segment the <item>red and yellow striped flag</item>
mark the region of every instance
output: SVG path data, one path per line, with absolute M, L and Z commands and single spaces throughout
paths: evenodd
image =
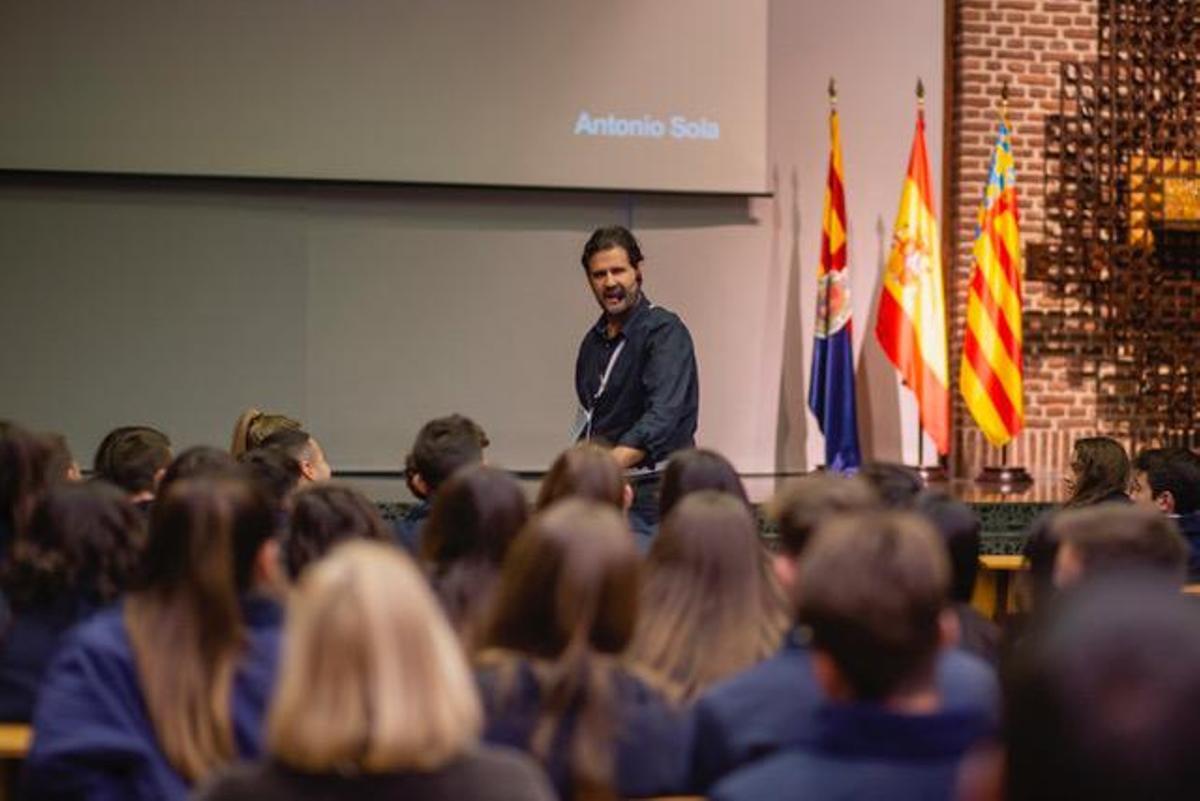
M 916 396 L 921 424 L 935 444 L 939 454 L 949 453 L 950 434 L 948 363 L 943 273 L 938 232 L 925 141 L 923 112 L 919 111 L 915 135 L 893 235 L 893 246 L 887 262 L 875 330 L 879 344 L 900 373 L 904 382 Z
M 1023 428 L 1023 395 L 1021 261 L 1018 211 L 1010 133 L 1007 121 L 1002 118 L 991 162 L 973 251 L 974 265 L 968 291 L 965 337 L 960 374 L 960 388 L 968 409 L 990 443 L 997 448 L 1011 441 Z

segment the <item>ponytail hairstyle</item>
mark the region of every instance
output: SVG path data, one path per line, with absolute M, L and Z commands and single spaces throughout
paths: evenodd
M 142 694 L 160 746 L 171 766 L 192 783 L 237 757 L 231 717 L 231 691 L 234 673 L 245 639 L 238 597 L 252 587 L 256 556 L 275 527 L 269 499 L 247 481 L 225 477 L 203 477 L 177 481 L 153 506 L 148 540 L 135 591 L 130 593 L 124 606 L 125 623 L 133 649 Z
M 230 453 L 237 460 L 244 452 L 261 447 L 267 438 L 276 433 L 286 430 L 300 429 L 301 425 L 299 421 L 282 414 L 266 413 L 252 407 L 244 411 L 237 419 L 233 432 Z
M 639 554 L 621 513 L 610 506 L 584 499 L 567 499 L 534 517 L 514 542 L 502 570 L 492 617 L 483 639 L 482 663 L 530 664 L 540 688 L 540 706 L 529 746 L 533 755 L 545 763 L 550 759 L 552 747 L 565 741 L 574 799 L 615 799 L 615 742 L 618 732 L 615 684 L 618 661 L 633 635 L 638 610 Z

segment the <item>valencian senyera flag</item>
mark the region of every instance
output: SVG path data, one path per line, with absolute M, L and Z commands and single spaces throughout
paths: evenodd
M 1010 132 L 1006 119 L 1001 119 L 995 147 L 991 157 L 988 181 L 981 206 L 973 251 L 973 268 L 968 290 L 966 323 L 960 377 L 960 389 L 968 409 L 989 442 L 996 447 L 1005 445 L 1021 431 L 1024 419 L 1023 398 L 1021 262 L 1018 210 Z
M 893 234 L 892 248 L 887 261 L 876 323 L 876 336 L 882 348 L 916 398 L 921 425 L 935 444 L 939 454 L 948 454 L 950 438 L 949 383 L 943 272 L 926 146 L 923 112 L 919 112 L 909 163 Z
M 861 463 L 857 427 L 853 359 L 851 313 L 847 265 L 846 219 L 838 116 L 836 110 L 830 112 L 830 156 L 822 219 L 821 253 L 818 268 L 818 283 L 814 349 L 808 402 L 825 439 L 825 462 L 827 469 L 839 472 L 854 471 Z

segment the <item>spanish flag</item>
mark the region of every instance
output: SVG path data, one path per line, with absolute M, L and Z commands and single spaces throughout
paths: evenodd
M 974 264 L 968 291 L 966 326 L 960 377 L 960 388 L 968 409 L 990 443 L 998 448 L 1011 441 L 1023 428 L 1022 298 L 1021 293 L 1022 270 L 1015 174 L 1009 126 L 1002 117 L 989 169 L 989 177 L 981 206 L 973 253 Z
M 943 273 L 926 147 L 923 111 L 919 111 L 909 164 L 893 234 L 892 249 L 887 262 L 875 330 L 878 342 L 917 399 L 920 422 L 935 444 L 939 454 L 948 454 L 950 438 L 948 363 Z

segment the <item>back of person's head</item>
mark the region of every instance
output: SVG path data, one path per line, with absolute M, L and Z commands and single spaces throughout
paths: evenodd
M 952 576 L 950 599 L 958 603 L 969 603 L 972 597 L 978 572 L 982 525 L 978 514 L 968 505 L 942 492 L 923 492 L 917 499 L 915 509 L 930 521 L 940 535 L 950 561 Z
M 699 490 L 681 499 L 664 521 L 646 559 L 638 624 L 629 658 L 674 700 L 690 699 L 718 681 L 748 667 L 776 651 L 790 618 L 771 578 L 754 519 L 745 503 L 734 495 L 715 490 Z
M 311 484 L 293 494 L 288 529 L 281 543 L 281 555 L 289 577 L 296 579 L 311 564 L 317 561 L 339 543 L 350 540 L 363 539 L 381 542 L 392 542 L 391 532 L 375 505 L 355 489 L 344 485 L 329 483 Z
M 723 455 L 709 449 L 690 449 L 676 453 L 671 457 L 663 474 L 659 503 L 660 519 L 665 519 L 680 500 L 690 493 L 703 490 L 714 490 L 726 493 L 739 499 L 749 508 L 750 502 L 744 486 L 734 466 Z
M 171 459 L 171 442 L 163 432 L 149 426 L 125 426 L 114 429 L 105 436 L 98 447 L 94 459 L 94 472 L 97 477 L 117 486 L 132 495 L 155 492 L 157 484 Z
M 266 413 L 252 407 L 244 411 L 237 420 L 233 432 L 230 453 L 234 458 L 240 457 L 244 452 L 262 447 L 267 438 L 280 431 L 303 428 L 300 422 L 285 415 L 273 413 Z
M 232 476 L 237 470 L 237 463 L 227 452 L 210 446 L 193 446 L 179 453 L 168 465 L 158 485 L 158 493 L 165 493 L 175 482 L 190 478 Z
M 880 500 L 873 487 L 862 478 L 830 473 L 811 473 L 790 481 L 776 494 L 769 507 L 769 516 L 777 524 L 780 550 L 793 557 L 800 556 L 805 550 L 812 536 L 820 525 L 830 518 L 844 514 L 868 511 L 879 508 Z
M 418 570 L 398 548 L 361 541 L 342 544 L 303 575 L 289 605 L 281 674 L 267 723 L 267 750 L 275 760 L 305 773 L 424 771 L 437 769 L 471 748 L 477 740 L 482 715 L 474 681 L 458 643 Z
M 247 476 L 269 495 L 279 509 L 286 508 L 289 497 L 298 487 L 302 478 L 302 472 L 300 464 L 296 459 L 280 449 L 265 447 L 261 447 L 243 452 L 238 458 L 238 462 Z
M 280 450 L 295 460 L 300 468 L 302 483 L 328 481 L 331 476 L 331 469 L 323 450 L 315 438 L 307 431 L 297 428 L 289 428 L 275 432 L 263 441 L 262 447 Z
M 125 626 L 133 649 L 142 696 L 160 746 L 170 764 L 188 780 L 195 781 L 237 756 L 231 718 L 231 683 L 245 639 L 238 598 L 254 586 L 263 548 L 274 530 L 274 513 L 268 498 L 248 481 L 223 477 L 187 479 L 175 483 L 166 494 L 156 500 L 151 513 L 149 534 L 135 590 L 128 594 L 124 607 Z
M 1180 586 L 1186 578 L 1188 546 L 1173 521 L 1152 509 L 1130 504 L 1107 503 L 1062 512 L 1055 517 L 1052 524 L 1055 539 L 1059 545 L 1054 570 L 1055 584 L 1061 587 L 1101 574 L 1119 571 L 1144 571 L 1156 573 Z
M 856 700 L 884 701 L 896 693 L 932 681 L 933 664 L 941 642 L 941 615 L 947 603 L 950 572 L 944 549 L 930 523 L 914 513 L 888 512 L 838 518 L 822 525 L 805 554 L 798 590 L 798 621 L 810 629 L 814 651 L 827 656 Z
M 626 484 L 621 468 L 609 449 L 596 444 L 584 442 L 562 452 L 555 460 L 542 482 L 534 505 L 537 510 L 543 510 L 565 498 L 577 497 L 604 503 L 623 510 L 625 505 Z
M 613 673 L 633 634 L 637 619 L 640 557 L 622 514 L 607 504 L 571 497 L 534 516 L 513 544 L 504 563 L 492 614 L 482 637 L 481 659 L 521 660 L 543 666 L 535 674 L 541 686 L 541 701 L 530 745 L 533 755 L 547 761 L 568 716 L 574 720 L 566 747 L 575 798 L 613 798 L 614 746 L 619 720 Z
M 1164 583 L 1144 577 L 1110 576 L 1063 595 L 1062 602 L 1018 648 L 1006 677 L 1005 743 L 1007 750 L 1007 797 L 1012 801 L 1046 801 L 1061 799 L 1182 801 L 1195 798 L 1200 784 L 1200 763 L 1194 752 L 1200 735 L 1200 612 L 1194 602 Z
M 9 536 L 18 535 L 27 527 L 35 507 L 51 483 L 52 450 L 43 439 L 13 423 L 0 420 L 0 530 Z
M 870 462 L 863 465 L 857 474 L 862 479 L 872 486 L 884 507 L 888 509 L 902 510 L 911 509 L 915 503 L 917 497 L 923 489 L 923 482 L 915 470 L 905 465 L 885 462 Z
M 1130 473 L 1130 461 L 1124 448 L 1115 440 L 1109 437 L 1098 436 L 1081 438 L 1075 441 L 1069 470 L 1068 487 L 1070 496 L 1065 505 L 1069 507 L 1087 506 L 1109 500 L 1125 493 L 1128 488 Z
M 59 483 L 67 481 L 80 481 L 82 477 L 80 467 L 71 451 L 65 436 L 56 432 L 48 432 L 41 435 L 44 442 L 50 451 L 50 455 L 47 473 L 49 483 Z
M 1134 461 L 1134 470 L 1144 475 L 1151 500 L 1165 512 L 1181 515 L 1191 514 L 1200 509 L 1200 458 L 1190 451 L 1182 448 L 1172 448 L 1140 453 Z
M 97 606 L 112 602 L 122 593 L 133 577 L 145 538 L 145 519 L 121 491 L 103 482 L 61 484 L 51 489 L 34 510 L 28 529 L 15 540 L 9 559 L 0 570 L 0 585 L 8 602 L 18 611 L 46 606 L 62 600 L 75 600 Z
M 460 468 L 483 462 L 483 452 L 489 443 L 488 437 L 482 428 L 472 420 L 460 414 L 453 414 L 426 422 L 419 431 L 406 458 L 405 471 L 409 488 L 418 498 L 426 498 L 435 493 L 444 482 Z

